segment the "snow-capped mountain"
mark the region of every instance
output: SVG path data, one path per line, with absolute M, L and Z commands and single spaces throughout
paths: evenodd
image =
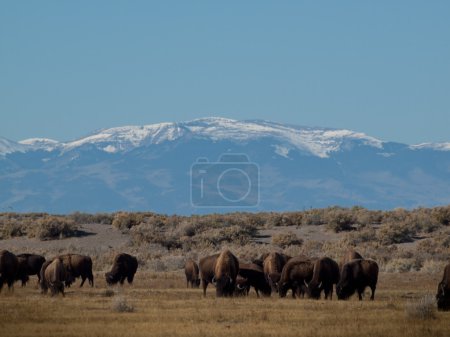
M 77 140 L 65 142 L 42 138 L 34 138 L 16 142 L 0 138 L 0 210 L 67 212 L 76 211 L 151 210 L 170 213 L 190 213 L 235 210 L 247 205 L 232 201 L 228 208 L 212 207 L 206 209 L 194 207 L 191 202 L 191 170 L 198 158 L 207 157 L 212 165 L 222 154 L 243 153 L 259 169 L 258 182 L 259 200 L 246 210 L 289 210 L 336 205 L 350 206 L 355 205 L 378 208 L 429 206 L 450 203 L 450 143 L 408 145 L 382 141 L 359 132 L 337 129 L 303 127 L 258 120 L 242 121 L 220 118 L 204 118 L 186 122 L 156 124 L 140 126 L 126 126 L 100 130 Z M 220 162 L 214 168 L 220 176 Z M 210 182 L 217 189 L 213 176 Z

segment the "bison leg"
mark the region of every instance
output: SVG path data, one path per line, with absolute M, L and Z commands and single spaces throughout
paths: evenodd
M 373 302 L 375 293 L 376 288 L 375 286 L 371 286 L 371 295 L 370 300 L 372 300 Z
M 92 274 L 91 273 L 88 277 L 89 283 L 91 287 L 94 287 L 94 278 Z
M 204 279 L 202 279 L 203 296 L 204 297 L 206 297 L 206 291 L 208 284 L 208 282 Z
M 134 274 L 131 274 L 127 276 L 127 280 L 130 285 L 133 281 L 134 279 Z
M 83 286 L 86 279 L 86 275 L 85 277 L 83 274 L 82 279 L 80 286 L 81 288 Z
M 8 291 L 10 292 L 14 292 L 14 285 L 13 287 L 14 283 L 14 280 L 9 280 L 7 281 L 8 287 Z

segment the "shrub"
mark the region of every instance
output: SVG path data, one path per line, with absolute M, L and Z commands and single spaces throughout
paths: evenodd
M 337 232 L 353 230 L 354 229 L 353 225 L 355 224 L 355 220 L 354 216 L 350 210 L 346 209 L 336 208 L 331 208 L 327 213 L 325 217 L 327 224 L 327 228 L 337 233 Z
M 302 239 L 298 238 L 296 234 L 290 231 L 289 232 L 276 234 L 272 236 L 272 244 L 276 245 L 282 248 L 285 248 L 292 245 L 300 245 L 304 242 L 303 241 Z
M 114 217 L 113 214 L 103 213 L 90 214 L 88 213 L 75 212 L 67 216 L 71 219 L 77 224 L 83 224 L 96 223 L 100 224 L 111 225 Z
M 348 233 L 344 239 L 343 240 L 350 246 L 355 246 L 362 243 L 370 242 L 375 241 L 377 237 L 375 229 L 372 227 L 366 227 L 368 228 L 363 228 L 357 231 L 352 232 Z
M 413 320 L 428 320 L 436 318 L 436 301 L 434 295 L 428 294 L 416 301 L 411 301 L 406 304 L 405 310 L 406 318 Z
M 302 218 L 302 225 L 321 225 L 325 223 L 325 221 L 323 215 L 323 211 L 322 211 L 318 209 L 313 209 L 304 212 Z
M 134 306 L 130 304 L 128 304 L 126 299 L 122 296 L 117 296 L 119 297 L 115 297 L 112 302 L 112 307 L 113 311 L 120 313 L 124 313 L 125 312 L 129 313 L 134 312 Z
M 115 295 L 115 291 L 111 289 L 106 289 L 102 294 L 102 296 L 107 297 L 113 297 Z
M 421 264 L 419 260 L 414 258 L 394 258 L 386 263 L 383 269 L 386 272 L 402 273 L 407 272 L 414 270 L 416 271 L 420 270 L 421 266 Z
M 439 222 L 441 224 L 445 226 L 446 226 L 450 225 L 450 206 L 446 206 L 444 207 L 437 207 L 432 210 L 432 214 L 435 220 Z
M 380 243 L 384 245 L 395 244 L 409 242 L 413 242 L 413 236 L 415 233 L 413 229 L 403 222 L 397 223 L 390 222 L 388 223 L 384 223 L 380 229 L 378 233 L 377 237 Z
M 77 234 L 77 230 L 78 228 L 74 221 L 68 218 L 61 216 L 47 216 L 36 221 L 36 225 L 28 232 L 28 237 L 36 237 L 41 240 L 59 239 L 78 235 Z

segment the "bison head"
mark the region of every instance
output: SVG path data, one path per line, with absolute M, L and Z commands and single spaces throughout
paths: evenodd
M 315 299 L 320 299 L 320 297 L 322 289 L 322 282 L 319 283 L 312 281 L 309 283 L 306 282 L 306 280 L 304 280 L 304 284 L 306 288 L 306 292 L 308 296 L 309 297 Z
M 278 284 L 278 293 L 280 298 L 282 298 L 286 297 L 287 293 L 287 292 L 289 289 L 289 284 L 288 282 L 284 282 L 280 284 Z
M 356 290 L 354 286 L 352 286 L 350 282 L 341 282 L 336 285 L 336 293 L 338 297 L 339 300 L 346 300 L 355 293 Z
M 118 281 L 119 283 L 119 277 L 117 273 L 108 272 L 104 274 L 106 275 L 105 276 L 106 282 L 109 286 L 116 284 Z
M 438 286 L 438 290 L 436 295 L 437 305 L 439 310 L 446 311 L 450 310 L 450 291 L 448 290 L 448 286 L 445 282 L 440 282 Z
M 274 292 L 278 292 L 279 290 L 279 285 L 278 283 L 281 277 L 281 274 L 279 273 L 272 273 L 268 275 L 267 276 L 267 281 L 270 286 L 272 291 Z
M 216 296 L 219 297 L 223 297 L 232 296 L 233 293 L 235 289 L 234 288 L 234 283 L 233 279 L 229 276 L 228 275 L 224 275 L 224 276 L 217 278 L 213 277 L 212 282 L 215 285 L 216 289 Z
M 247 294 L 247 290 L 249 289 L 248 280 L 247 278 L 244 278 L 240 276 L 238 276 L 236 280 L 236 284 L 235 295 L 239 296 L 243 296 Z

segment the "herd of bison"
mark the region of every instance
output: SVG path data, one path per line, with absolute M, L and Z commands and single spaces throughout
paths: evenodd
M 201 258 L 198 264 L 193 259 L 188 259 L 185 264 L 186 285 L 196 289 L 202 284 L 204 297 L 209 282 L 216 287 L 216 297 L 247 296 L 252 286 L 258 296 L 268 296 L 275 293 L 284 298 L 290 289 L 294 298 L 298 296 L 319 299 L 323 290 L 325 299 L 332 299 L 333 288 L 335 284 L 338 299 L 344 300 L 357 293 L 360 301 L 367 286 L 371 291 L 370 300 L 374 299 L 378 278 L 378 265 L 373 259 L 365 259 L 356 251 L 350 250 L 345 254 L 339 264 L 329 257 L 311 258 L 304 256 L 291 257 L 282 253 L 274 252 L 264 254 L 250 263 L 239 262 L 238 258 L 227 249 L 220 253 Z M 88 256 L 73 254 L 60 255 L 47 260 L 43 256 L 35 254 L 22 254 L 16 255 L 4 249 L 0 253 L 0 292 L 5 282 L 11 290 L 15 281 L 21 281 L 22 286 L 26 285 L 30 275 L 37 275 L 41 292 L 45 294 L 50 288 L 51 296 L 60 293 L 64 296 L 64 288 L 69 286 L 80 276 L 82 287 L 87 278 L 90 285 L 95 285 L 92 270 L 92 259 Z M 111 270 L 104 275 L 108 285 L 123 284 L 126 279 L 131 285 L 138 267 L 138 259 L 128 254 L 122 253 L 115 256 Z M 445 267 L 443 279 L 439 284 L 436 296 L 438 310 L 450 310 L 450 263 Z

